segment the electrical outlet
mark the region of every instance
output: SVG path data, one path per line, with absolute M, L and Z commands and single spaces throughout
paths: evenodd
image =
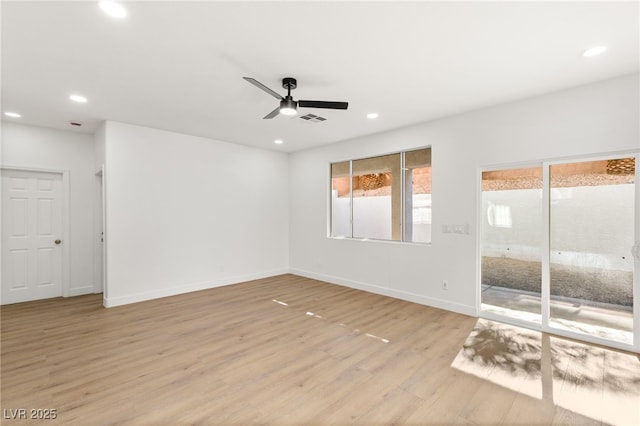
M 443 280 L 442 285 L 443 290 L 448 290 L 449 286 L 449 284 L 447 280 Z

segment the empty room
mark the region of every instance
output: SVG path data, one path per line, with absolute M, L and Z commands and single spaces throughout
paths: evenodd
M 640 171 L 640 1 L 406 1 L 4 1 L 0 3 L 1 188 L 0 399 L 2 424 L 138 425 L 241 424 L 640 425 Z

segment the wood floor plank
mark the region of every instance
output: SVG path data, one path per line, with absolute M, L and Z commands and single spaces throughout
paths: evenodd
M 1 402 L 4 413 L 20 408 L 56 408 L 58 417 L 47 424 L 95 425 L 268 424 L 611 424 L 640 420 L 640 415 L 623 407 L 640 403 L 640 359 L 635 355 L 566 340 L 420 305 L 292 275 L 280 276 L 108 309 L 103 308 L 101 294 L 1 306 Z M 589 395 L 598 410 L 569 404 L 574 395 Z M 2 424 L 19 423 L 16 419 L 2 418 Z

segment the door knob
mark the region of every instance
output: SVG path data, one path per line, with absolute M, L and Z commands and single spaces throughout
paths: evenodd
M 53 242 L 57 245 L 61 244 L 61 240 L 58 239 Z

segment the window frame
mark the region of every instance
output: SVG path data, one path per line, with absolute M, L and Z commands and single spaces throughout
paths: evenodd
M 330 161 L 327 167 L 328 172 L 327 211 L 327 230 L 326 234 L 327 238 L 339 240 L 366 241 L 381 243 L 402 244 L 406 244 L 422 246 L 431 246 L 433 242 L 432 236 L 428 242 L 420 241 L 406 241 L 406 229 L 405 220 L 407 219 L 406 198 L 406 177 L 408 169 L 406 167 L 406 154 L 411 152 L 423 150 L 429 150 L 429 162 L 427 167 L 432 168 L 432 161 L 433 147 L 430 145 L 405 149 L 361 157 L 352 158 L 344 160 Z M 400 210 L 399 239 L 383 239 L 363 237 L 354 237 L 353 188 L 353 162 L 358 161 L 393 155 L 400 155 L 399 173 L 400 185 Z M 348 163 L 349 175 L 348 174 L 349 186 L 349 224 L 350 236 L 332 236 L 333 224 L 333 164 Z M 433 227 L 433 215 L 431 210 L 431 224 Z M 397 179 L 393 175 L 391 179 Z M 430 195 L 434 192 L 431 190 Z

